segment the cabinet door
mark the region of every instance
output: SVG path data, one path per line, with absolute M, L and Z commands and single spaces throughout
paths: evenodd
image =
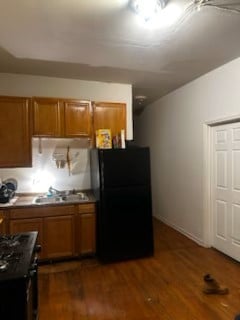
M 92 213 L 85 214 L 87 213 L 80 215 L 80 219 L 81 219 L 80 223 L 81 227 L 80 238 L 80 254 L 84 255 L 85 254 L 94 254 L 96 250 L 96 222 L 95 215 L 96 214 Z
M 37 136 L 56 137 L 60 137 L 62 134 L 62 107 L 61 103 L 58 99 L 44 98 L 33 98 L 33 112 L 34 116 L 33 127 L 33 135 Z
M 124 129 L 126 134 L 126 105 L 123 103 L 100 102 L 99 102 L 95 102 L 93 106 L 93 125 L 94 135 L 97 129 L 111 129 L 111 133 L 113 137 L 114 136 L 120 133 L 121 129 Z
M 48 217 L 44 218 L 44 241 L 47 245 L 45 252 L 46 258 L 50 259 L 73 256 L 75 254 L 74 235 L 75 237 L 74 228 L 74 215 L 68 215 L 66 216 L 52 217 Z
M 38 237 L 37 241 L 39 245 L 40 244 L 42 249 L 40 254 L 39 255 L 39 256 L 42 260 L 45 256 L 44 257 L 44 253 L 43 234 L 43 223 L 41 218 L 34 218 L 32 219 L 16 219 L 10 220 L 9 224 L 9 228 L 10 234 L 14 234 L 24 232 L 37 231 L 38 233 Z
M 76 224 L 76 241 L 78 249 L 79 250 L 77 250 L 80 255 L 93 254 L 95 253 L 96 249 L 96 225 L 95 204 L 93 203 L 85 203 L 87 204 L 82 204 L 78 205 L 78 212 Z
M 78 136 L 82 137 L 86 137 L 90 136 L 91 128 L 90 102 L 88 101 L 69 100 L 64 102 L 64 111 L 65 119 L 64 123 L 65 127 L 65 136 L 67 137 Z
M 7 234 L 8 232 L 8 221 L 6 217 L 6 215 L 4 211 L 5 210 L 0 210 L 0 234 Z
M 0 163 L 0 167 L 31 167 L 31 152 L 30 119 L 30 103 L 29 99 L 25 98 L 17 97 L 0 97 Z

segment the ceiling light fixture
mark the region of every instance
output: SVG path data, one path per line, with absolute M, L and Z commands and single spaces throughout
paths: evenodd
M 131 3 L 132 7 L 137 14 L 146 22 L 148 22 L 155 18 L 158 13 L 165 7 L 168 0 L 132 0 Z

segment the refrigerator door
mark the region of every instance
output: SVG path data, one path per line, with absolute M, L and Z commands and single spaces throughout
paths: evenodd
M 130 148 L 128 149 L 119 149 L 103 150 L 99 150 L 100 181 L 100 188 L 111 188 L 127 186 L 142 185 L 150 185 L 150 157 L 149 148 Z
M 151 198 L 151 193 L 148 186 L 141 186 L 137 187 L 129 187 L 123 188 L 105 189 L 102 195 L 102 200 L 99 204 L 100 207 L 98 213 L 97 221 L 98 225 L 97 240 L 97 255 L 102 262 L 108 262 L 149 256 L 153 254 L 153 238 L 152 221 Z

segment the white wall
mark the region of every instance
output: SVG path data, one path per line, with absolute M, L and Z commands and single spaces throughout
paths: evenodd
M 86 147 L 88 143 L 87 140 L 79 139 L 47 139 L 43 138 L 40 140 L 37 138 L 32 138 L 32 168 L 20 168 L 0 169 L 0 179 L 3 181 L 9 178 L 15 178 L 18 182 L 18 188 L 17 192 L 47 192 L 48 188 L 52 186 L 59 190 L 82 189 L 90 189 L 90 174 L 89 151 Z M 64 168 L 57 168 L 56 163 L 54 160 L 53 155 L 55 152 L 62 153 L 66 159 L 67 147 L 71 147 L 69 152 L 71 161 L 70 173 L 66 162 Z
M 4 179 L 12 177 L 18 179 L 18 192 L 31 192 L 38 191 L 45 192 L 51 184 L 55 187 L 61 189 L 69 189 L 73 188 L 80 189 L 90 189 L 90 179 L 89 156 L 88 149 L 86 149 L 83 141 L 79 142 L 73 140 L 59 139 L 42 139 L 42 154 L 39 153 L 38 139 L 33 139 L 33 164 L 32 168 L 0 169 L 0 179 Z M 36 96 L 83 99 L 95 101 L 101 101 L 124 102 L 127 106 L 127 139 L 131 140 L 133 135 L 132 128 L 132 86 L 124 84 L 106 83 L 90 81 L 77 80 L 46 77 L 0 73 L 0 95 L 19 96 Z M 55 163 L 52 159 L 52 155 L 55 149 L 59 144 L 63 144 L 65 148 L 70 144 L 72 152 L 75 150 L 79 157 L 75 159 L 75 168 L 69 176 L 67 168 L 62 169 L 57 169 Z M 9 124 L 9 130 L 11 130 L 11 124 Z
M 201 244 L 203 240 L 203 144 L 203 123 L 210 121 L 240 115 L 240 58 L 231 62 L 205 75 L 169 94 L 145 108 L 142 114 L 135 119 L 135 131 L 134 136 L 137 142 L 143 145 L 149 145 L 151 150 L 153 205 L 154 215 L 184 233 Z

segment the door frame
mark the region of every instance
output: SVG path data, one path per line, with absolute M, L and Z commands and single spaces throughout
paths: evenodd
M 213 244 L 213 218 L 212 197 L 212 191 L 211 189 L 212 181 L 212 132 L 214 127 L 221 125 L 233 123 L 240 122 L 240 115 L 229 117 L 214 120 L 203 123 L 203 243 L 205 247 L 211 247 Z

